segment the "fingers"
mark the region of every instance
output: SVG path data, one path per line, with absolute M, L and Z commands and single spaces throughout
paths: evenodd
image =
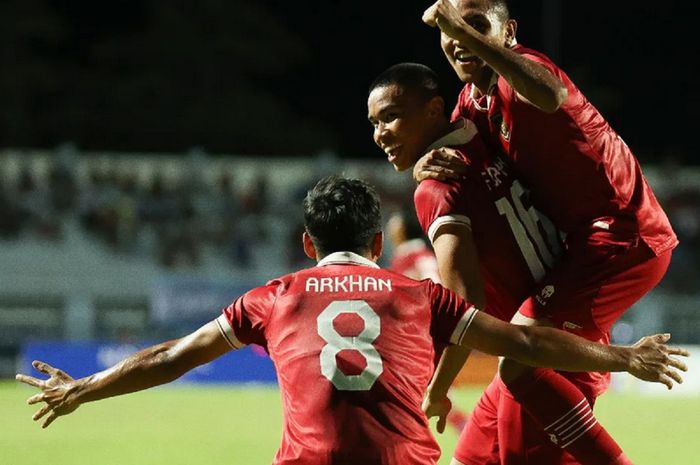
M 662 334 L 657 334 L 651 337 L 657 342 L 660 343 L 664 343 L 668 341 L 671 337 L 670 333 L 666 333 Z
M 437 432 L 441 434 L 444 433 L 446 426 L 447 418 L 447 414 L 440 415 L 440 416 L 436 426 Z
M 685 372 L 686 371 L 688 370 L 687 366 L 683 361 L 670 357 L 669 357 L 667 361 L 667 365 Z
M 51 412 L 42 425 L 42 428 L 47 428 L 58 416 L 54 410 L 51 410 Z
M 673 379 L 676 383 L 681 384 L 683 383 L 683 380 L 681 376 L 677 371 L 669 369 L 665 370 L 665 375 L 669 378 Z
M 41 392 L 27 399 L 27 404 L 31 405 L 44 401 L 45 396 L 44 392 Z
M 661 375 L 659 378 L 658 382 L 665 385 L 669 390 L 673 388 L 673 382 L 671 378 L 665 375 Z
M 17 374 L 15 378 L 19 381 L 26 384 L 39 388 L 42 388 L 44 384 L 44 381 L 38 379 L 31 376 L 21 374 Z
M 42 361 L 40 361 L 36 360 L 32 362 L 33 367 L 39 371 L 46 374 L 50 376 L 53 376 L 58 373 L 59 370 Z
M 32 419 L 35 421 L 41 419 L 45 414 L 49 412 L 52 408 L 50 405 L 46 404 L 39 410 L 33 415 Z
M 432 27 L 436 27 L 436 22 L 437 2 L 431 6 L 427 9 L 425 11 L 422 16 L 422 21 L 428 25 Z
M 690 353 L 685 349 L 678 347 L 668 347 L 666 352 L 670 355 L 678 355 L 686 357 L 690 356 Z

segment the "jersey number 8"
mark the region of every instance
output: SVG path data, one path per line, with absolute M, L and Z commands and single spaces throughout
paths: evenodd
M 379 335 L 381 330 L 380 319 L 374 310 L 363 300 L 349 300 L 345 301 L 335 301 L 328 305 L 319 315 L 317 319 L 317 327 L 318 333 L 327 343 L 320 352 L 320 360 L 321 372 L 338 390 L 351 391 L 365 391 L 370 389 L 383 371 L 383 363 L 379 353 L 372 344 Z M 337 364 L 336 355 L 342 350 L 356 350 L 366 359 L 366 366 L 360 374 L 354 375 L 347 375 L 340 370 Z M 337 332 L 334 326 L 335 317 L 343 313 L 350 313 L 358 316 L 364 321 L 364 329 L 356 336 L 343 336 Z

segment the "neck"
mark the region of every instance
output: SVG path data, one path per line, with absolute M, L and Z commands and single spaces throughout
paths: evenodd
M 491 68 L 487 67 L 486 66 L 480 76 L 473 80 L 472 83 L 476 90 L 475 95 L 483 95 L 487 93 L 489 89 L 494 72 Z

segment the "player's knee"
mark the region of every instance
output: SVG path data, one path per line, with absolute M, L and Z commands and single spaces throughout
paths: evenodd
M 500 360 L 498 368 L 499 375 L 501 379 L 506 385 L 513 381 L 523 374 L 531 369 L 531 367 L 529 367 L 513 360 L 504 358 Z

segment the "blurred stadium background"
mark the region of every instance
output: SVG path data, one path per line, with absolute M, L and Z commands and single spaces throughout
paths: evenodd
M 105 367 L 147 343 L 182 335 L 218 314 L 219 309 L 249 288 L 310 263 L 300 250 L 300 200 L 319 177 L 333 172 L 365 178 L 380 189 L 386 215 L 411 203 L 412 180 L 395 174 L 372 145 L 365 115 L 365 88 L 374 75 L 395 61 L 420 61 L 449 76 L 434 33 L 419 22 L 423 7 L 390 1 L 380 3 L 354 2 L 340 9 L 331 2 L 311 2 L 304 13 L 293 2 L 282 6 L 269 1 L 153 2 L 69 2 L 9 0 L 0 4 L 1 65 L 0 95 L 0 273 L 0 465 L 86 463 L 113 464 L 269 463 L 279 440 L 280 414 L 274 371 L 262 351 L 248 348 L 192 373 L 174 386 L 87 406 L 43 432 L 30 419 L 33 409 L 22 402 L 31 392 L 10 380 L 17 371 L 29 372 L 28 362 L 37 357 L 55 363 L 77 377 Z M 557 58 L 636 151 L 681 240 L 665 281 L 616 325 L 613 336 L 617 343 L 630 343 L 645 334 L 666 330 L 695 353 L 684 384 L 670 392 L 620 375 L 596 408 L 599 416 L 638 464 L 687 465 L 698 462 L 700 429 L 700 176 L 696 147 L 690 145 L 698 118 L 689 112 L 698 98 L 688 84 L 678 83 L 673 99 L 655 100 L 651 111 L 647 89 L 669 86 L 644 68 L 661 56 L 687 53 L 675 46 L 691 28 L 683 26 L 685 2 L 672 2 L 660 12 L 645 2 L 614 2 L 604 13 L 621 19 L 597 22 L 596 38 L 584 34 L 597 15 L 596 7 L 544 0 L 528 4 L 514 2 L 522 42 L 542 48 Z M 463 406 L 472 405 L 494 368 L 493 358 L 475 357 L 461 374 L 456 397 Z M 405 43 L 386 45 L 386 53 L 377 53 L 375 30 L 383 37 L 406 37 Z M 660 23 L 678 32 L 671 37 L 644 37 Z M 448 459 L 456 437 L 454 430 L 439 438 Z M 393 253 L 388 243 L 383 265 Z

